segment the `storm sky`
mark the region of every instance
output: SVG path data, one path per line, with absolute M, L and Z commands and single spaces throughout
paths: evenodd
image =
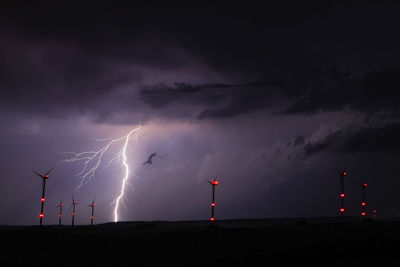
M 48 181 L 44 224 L 57 223 L 57 203 L 62 199 L 65 204 L 65 224 L 69 223 L 72 195 L 79 203 L 76 223 L 89 224 L 90 201 L 96 199 L 96 223 L 113 221 L 114 199 L 120 190 L 123 171 L 117 162 L 103 169 L 119 146 L 113 147 L 91 182 L 76 190 L 79 181 L 76 175 L 83 166 L 78 163 L 56 164 L 70 155 L 62 153 L 99 150 L 102 144 L 90 138 L 120 138 L 139 125 L 143 126 L 139 136 L 129 141 L 128 162 L 134 173 L 128 177 L 132 186 L 125 190 L 124 207 L 119 208 L 120 220 L 178 220 L 209 219 L 210 186 L 206 181 L 219 173 L 220 184 L 217 188 L 216 219 L 327 216 L 338 216 L 339 200 L 339 177 L 336 170 L 349 166 L 346 181 L 346 214 L 358 216 L 360 212 L 361 182 L 367 182 L 367 210 L 376 209 L 379 217 L 400 216 L 399 180 L 400 122 L 400 71 L 399 4 L 392 2 L 369 4 L 344 4 L 321 2 L 278 1 L 267 5 L 203 5 L 196 7 L 167 5 L 163 6 L 144 6 L 113 1 L 80 1 L 34 2 L 22 5 L 5 1 L 0 7 L 0 156 L 2 168 L 0 214 L 0 224 L 37 224 L 40 207 L 41 180 L 31 170 L 43 172 L 58 164 Z M 158 153 L 151 164 L 142 164 L 153 153 Z

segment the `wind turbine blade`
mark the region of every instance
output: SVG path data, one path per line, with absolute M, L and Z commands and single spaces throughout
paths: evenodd
M 39 176 L 39 177 L 43 178 L 43 176 L 39 173 L 33 170 L 33 172 Z
M 50 169 L 46 174 L 47 175 L 56 167 L 54 167 Z
M 345 166 L 344 170 L 345 172 L 348 168 L 348 164 L 349 166 L 348 161 Z

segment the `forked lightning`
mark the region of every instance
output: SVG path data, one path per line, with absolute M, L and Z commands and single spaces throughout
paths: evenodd
M 74 152 L 64 152 L 73 155 L 73 157 L 61 161 L 60 163 L 66 163 L 79 162 L 83 163 L 83 169 L 76 175 L 79 177 L 80 181 L 76 189 L 79 189 L 82 185 L 87 183 L 91 181 L 94 177 L 97 171 L 98 171 L 103 160 L 103 157 L 112 146 L 119 143 L 123 144 L 121 149 L 116 153 L 112 159 L 108 161 L 105 167 L 106 168 L 116 161 L 120 161 L 124 170 L 124 174 L 121 180 L 120 192 L 114 200 L 115 204 L 114 211 L 114 221 L 117 222 L 119 218 L 118 213 L 119 204 L 122 200 L 124 196 L 126 186 L 128 182 L 130 171 L 127 155 L 127 150 L 129 143 L 130 138 L 135 135 L 137 142 L 138 133 L 142 126 L 138 126 L 138 127 L 132 130 L 126 135 L 117 139 L 110 138 L 104 139 L 93 139 L 99 142 L 106 142 L 105 145 L 96 151 L 86 151 L 78 153 Z

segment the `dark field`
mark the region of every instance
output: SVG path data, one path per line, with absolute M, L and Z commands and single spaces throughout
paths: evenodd
M 394 220 L 362 221 L 356 218 L 318 218 L 313 219 L 249 220 L 234 220 L 218 222 L 218 227 L 207 227 L 209 222 L 139 222 L 113 223 L 98 225 L 94 227 L 80 226 L 74 228 L 50 226 L 44 227 L 2 227 L 0 231 L 2 244 L 0 265 L 39 266 L 206 266 L 297 266 L 301 265 L 322 266 L 340 266 L 344 265 L 357 266 L 400 266 L 400 221 Z

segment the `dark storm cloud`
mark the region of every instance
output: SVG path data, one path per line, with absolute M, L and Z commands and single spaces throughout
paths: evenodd
M 270 82 L 258 82 L 246 84 L 214 84 L 194 85 L 178 83 L 174 87 L 161 84 L 152 86 L 148 85 L 142 86 L 141 97 L 146 104 L 155 109 L 166 108 L 171 104 L 183 104 L 198 105 L 205 108 L 201 113 L 197 115 L 197 119 L 214 118 L 228 118 L 258 110 L 266 110 L 275 114 L 296 115 L 294 114 L 311 115 L 321 112 L 329 112 L 347 109 L 364 112 L 370 120 L 372 116 L 383 116 L 388 113 L 398 117 L 399 111 L 398 104 L 400 100 L 400 79 L 400 67 L 383 68 L 356 75 L 338 70 L 338 66 L 331 66 L 320 70 L 310 71 L 306 77 L 294 78 L 286 81 L 274 80 Z
M 182 104 L 197 105 L 205 109 L 201 113 L 197 115 L 197 119 L 214 118 L 235 117 L 234 116 L 261 109 L 271 109 L 274 101 L 278 101 L 286 98 L 293 97 L 293 92 L 288 91 L 283 82 L 276 80 L 259 82 L 244 84 L 215 84 L 193 85 L 182 83 L 176 83 L 174 87 L 161 84 L 153 86 L 143 85 L 140 93 L 144 102 L 153 108 L 166 108 L 171 105 Z
M 362 128 L 356 131 L 346 133 L 340 130 L 326 135 L 323 139 L 316 142 L 309 142 L 302 148 L 301 157 L 308 158 L 317 154 L 325 152 L 332 153 L 342 153 L 346 154 L 353 153 L 357 153 L 394 152 L 400 150 L 400 123 L 393 123 L 378 127 L 374 127 Z
M 342 145 L 338 148 L 339 152 L 345 153 L 360 152 L 364 153 L 385 152 L 394 152 L 400 150 L 400 123 L 395 123 L 393 124 L 389 124 L 381 127 L 375 128 L 370 128 L 362 129 L 353 135 L 346 138 Z
M 335 68 L 327 73 L 322 73 L 318 72 L 308 83 L 308 90 L 287 109 L 283 114 L 314 114 L 320 112 L 324 112 L 341 110 L 347 108 L 364 112 L 368 114 L 374 114 L 380 112 L 388 112 L 394 115 L 398 116 L 399 112 L 398 104 L 400 99 L 400 81 L 398 78 L 400 74 L 400 67 L 392 67 L 386 68 L 378 69 L 364 73 L 358 77 L 353 77 L 348 73 L 339 73 Z
M 304 146 L 304 150 L 303 151 L 306 158 L 318 153 L 328 150 L 333 147 L 337 146 L 338 142 L 342 139 L 342 133 L 341 131 L 337 131 L 337 132 L 329 134 L 322 140 L 314 143 L 308 143 Z
M 305 137 L 303 136 L 300 136 L 296 137 L 296 138 L 293 143 L 294 146 L 303 145 L 304 145 L 305 139 Z
M 0 44 L 0 86 L 2 93 L 1 107 L 3 111 L 14 111 L 33 114 L 38 113 L 61 117 L 84 113 L 92 114 L 96 121 L 109 121 L 116 116 L 128 116 L 141 111 L 143 103 L 152 110 L 152 116 L 173 118 L 184 116 L 202 120 L 212 118 L 228 118 L 258 110 L 265 110 L 286 114 L 313 114 L 326 111 L 340 110 L 346 107 L 372 113 L 385 109 L 389 112 L 399 113 L 394 104 L 398 98 L 396 89 L 398 68 L 380 68 L 375 72 L 368 72 L 371 66 L 392 65 L 400 59 L 398 51 L 399 38 L 394 32 L 399 19 L 394 4 L 356 6 L 339 4 L 323 5 L 315 1 L 303 5 L 274 3 L 263 6 L 231 6 L 228 13 L 224 5 L 211 8 L 163 7 L 156 8 L 143 5 L 85 1 L 77 8 L 72 2 L 46 3 L 22 7 L 12 3 L 4 4 L 0 26 L 2 37 Z M 279 84 L 252 84 L 248 81 L 277 80 Z M 270 107 L 284 104 L 279 112 Z M 172 105 L 176 106 L 174 110 L 164 111 Z M 333 61 L 338 67 L 329 67 Z M 193 112 L 181 112 L 193 108 Z M 176 73 L 169 76 L 164 73 Z

